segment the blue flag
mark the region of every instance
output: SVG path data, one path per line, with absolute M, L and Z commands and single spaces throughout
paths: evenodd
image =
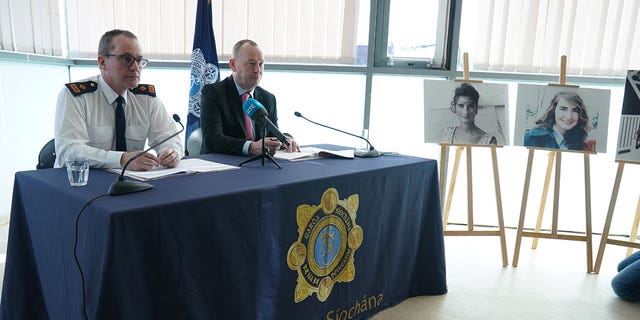
M 207 84 L 219 81 L 219 70 L 217 53 L 212 23 L 212 8 L 210 0 L 198 0 L 194 35 L 193 48 L 191 58 L 190 93 L 185 140 L 186 147 L 190 134 L 200 127 L 201 89 Z

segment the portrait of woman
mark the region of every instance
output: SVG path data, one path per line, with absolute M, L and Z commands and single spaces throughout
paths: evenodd
M 458 121 L 458 125 L 445 127 L 442 132 L 442 141 L 459 144 L 497 144 L 497 139 L 480 128 L 476 124 L 476 117 L 478 110 L 479 93 L 473 86 L 468 83 L 463 83 L 455 89 L 454 95 L 450 105 L 450 109 L 456 116 Z
M 526 130 L 524 134 L 524 146 L 570 150 L 595 151 L 596 142 L 587 138 L 592 127 L 587 109 L 582 98 L 575 92 L 562 91 L 555 94 L 552 99 L 543 115 L 537 120 L 534 127 Z
M 508 145 L 508 135 L 509 129 L 508 118 L 508 86 L 504 84 L 475 82 L 476 83 L 424 79 L 424 128 L 425 142 L 434 143 L 469 145 Z

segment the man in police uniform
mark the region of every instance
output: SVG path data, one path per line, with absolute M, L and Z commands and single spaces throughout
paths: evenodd
M 128 160 L 140 153 L 144 148 L 147 139 L 150 147 L 176 132 L 175 122 L 167 113 L 162 102 L 156 97 L 155 88 L 151 85 L 139 84 L 141 70 L 148 64 L 148 60 L 142 57 L 142 51 L 136 36 L 131 32 L 123 30 L 110 30 L 101 37 L 98 50 L 98 60 L 100 75 L 65 85 L 58 97 L 55 123 L 56 167 L 63 167 L 67 158 L 77 156 L 89 159 L 90 166 L 101 168 L 115 168 L 124 166 Z M 156 148 L 157 156 L 147 152 L 130 163 L 127 169 L 143 171 L 157 166 L 176 167 L 183 155 L 183 148 L 180 138 L 176 136 Z

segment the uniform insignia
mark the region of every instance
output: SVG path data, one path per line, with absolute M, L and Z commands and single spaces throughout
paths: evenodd
M 65 84 L 65 85 L 74 96 L 77 96 L 82 94 L 87 93 L 93 92 L 97 90 L 97 83 L 93 81 L 86 81 L 84 82 L 77 82 L 69 83 Z
M 156 98 L 156 94 L 154 85 L 146 84 L 139 84 L 137 87 L 129 89 L 132 93 L 137 94 L 141 94 L 148 95 Z
M 355 277 L 355 271 L 354 259 L 355 251 L 361 246 L 363 239 L 363 228 L 355 223 L 360 197 L 356 194 L 350 196 L 346 199 L 340 200 L 337 189 L 329 188 L 322 195 L 320 205 L 299 205 L 297 209 L 298 239 L 290 247 L 287 254 L 287 263 L 290 269 L 298 273 L 297 285 L 294 292 L 294 302 L 299 303 L 315 292 L 319 301 L 324 302 L 330 294 L 335 284 L 342 282 L 351 282 Z

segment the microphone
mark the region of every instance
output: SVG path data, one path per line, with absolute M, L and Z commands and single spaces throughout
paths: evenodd
M 109 195 L 119 195 L 126 194 L 143 191 L 153 188 L 152 184 L 137 181 L 127 180 L 124 179 L 124 174 L 126 169 L 130 163 L 145 153 L 158 146 L 181 133 L 185 128 L 181 122 L 180 117 L 176 114 L 173 115 L 173 120 L 177 122 L 183 128 L 178 131 L 152 146 L 131 158 L 126 162 L 122 169 L 121 173 L 116 180 L 111 185 L 109 189 Z
M 296 111 L 294 114 L 295 116 L 300 117 L 314 124 L 330 129 L 361 139 L 367 142 L 369 146 L 369 150 L 357 150 L 353 153 L 356 157 L 369 158 L 377 157 L 382 155 L 382 153 L 376 150 L 372 145 L 366 138 L 335 128 L 322 124 L 313 121 L 305 117 L 300 113 Z
M 257 100 L 252 98 L 248 98 L 243 105 L 243 109 L 246 115 L 254 121 L 263 123 L 273 135 L 285 145 L 289 146 L 290 144 L 285 135 L 281 133 L 277 126 L 276 126 L 270 121 L 268 117 L 268 113 L 265 107 Z

